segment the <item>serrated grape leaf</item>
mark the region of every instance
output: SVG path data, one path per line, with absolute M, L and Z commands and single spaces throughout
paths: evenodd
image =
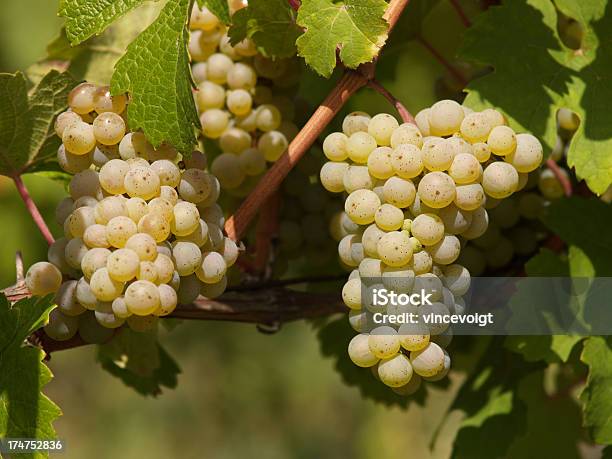
M 99 347 L 98 352 L 98 359 L 104 369 L 114 376 L 119 378 L 127 385 L 143 395 L 157 396 L 161 393 L 163 387 L 172 388 L 176 387 L 178 374 L 180 370 L 176 363 L 163 348 L 159 343 L 156 333 L 138 333 L 123 327 L 110 342 Z
M 200 124 L 192 94 L 192 82 L 187 49 L 188 31 L 186 27 L 186 19 L 190 5 L 190 0 L 178 0 L 169 2 L 165 5 L 156 21 L 152 24 L 129 45 L 125 54 L 117 63 L 111 82 L 111 90 L 113 94 L 129 92 L 133 98 L 128 107 L 129 126 L 133 130 L 142 129 L 146 137 L 154 146 L 158 146 L 163 142 L 168 142 L 183 154 L 190 154 L 196 142 L 195 130 Z
M 60 0 L 59 15 L 65 18 L 65 25 L 67 37 L 72 45 L 77 45 L 94 35 L 100 34 L 113 22 L 128 12 L 140 5 L 147 0 Z
M 470 459 L 483 458 L 490 459 L 507 457 L 506 453 L 514 438 L 525 433 L 526 411 L 525 403 L 517 397 L 516 390 L 518 385 L 523 378 L 532 372 L 542 368 L 540 364 L 527 363 L 518 355 L 504 352 L 502 337 L 494 337 L 490 342 L 487 350 L 481 358 L 476 368 L 470 375 L 459 391 L 450 409 L 463 411 L 465 415 L 455 439 L 452 457 Z
M 584 425 L 588 427 L 594 440 L 601 444 L 612 444 L 612 337 L 605 337 L 593 336 L 585 340 L 581 360 L 588 366 L 589 370 L 586 386 L 580 396 L 583 406 Z
M 286 0 L 251 0 L 246 8 L 239 9 L 233 16 L 232 20 L 233 24 L 229 31 L 232 44 L 236 44 L 247 37 L 252 39 L 256 45 L 259 52 L 265 56 L 272 57 L 287 58 L 296 54 L 296 40 L 303 33 L 296 23 L 295 13 Z
M 228 1 L 224 0 L 197 0 L 199 8 L 207 7 L 217 18 L 221 20 L 224 24 L 229 25 L 231 21 Z
M 609 69 L 612 64 L 612 15 L 608 2 L 565 0 L 556 2 L 566 13 L 580 21 L 586 34 L 580 51 L 569 49 L 560 40 L 557 31 L 557 13 L 551 0 L 530 0 L 517 2 L 504 2 L 503 6 L 491 8 L 478 18 L 466 34 L 460 56 L 466 60 L 493 66 L 493 72 L 472 82 L 468 87 L 467 105 L 476 109 L 493 106 L 503 111 L 514 128 L 531 131 L 552 149 L 556 139 L 556 111 L 563 106 L 569 108 L 579 115 L 581 123 L 570 144 L 567 163 L 576 169 L 577 175 L 585 179 L 589 187 L 596 193 L 603 193 L 612 182 L 612 128 L 605 115 L 609 109 L 607 102 L 612 96 L 612 82 Z
M 348 324 L 348 319 L 344 316 L 333 320 L 318 329 L 317 336 L 323 356 L 332 359 L 336 370 L 340 375 L 344 383 L 349 386 L 355 386 L 360 392 L 362 397 L 389 406 L 399 406 L 405 408 L 412 402 L 422 404 L 425 398 L 425 390 L 423 384 L 417 393 L 409 397 L 399 396 L 372 375 L 370 369 L 357 367 L 350 359 L 347 352 L 348 344 L 356 332 Z
M 296 43 L 299 55 L 305 58 L 306 63 L 322 76 L 329 77 L 332 73 L 336 64 L 336 48 L 340 49 L 339 56 L 345 67 L 354 68 L 361 64 L 372 61 L 376 57 L 387 38 L 388 25 L 382 17 L 388 4 L 383 0 L 350 0 L 340 3 L 335 3 L 330 0 L 303 0 L 298 12 L 297 24 L 305 29 L 305 33 L 298 38 Z
M 52 378 L 51 372 L 42 362 L 45 353 L 37 348 L 24 344 L 24 340 L 47 320 L 48 315 L 53 306 L 52 297 L 23 299 L 11 306 L 4 295 L 0 293 L 0 367 L 0 438 L 11 438 L 55 439 L 55 432 L 52 422 L 62 414 L 60 408 L 40 391 Z M 43 456 L 31 454 L 23 457 L 41 457 Z
M 55 135 L 53 128 L 54 117 L 66 107 L 68 92 L 76 85 L 74 80 L 68 73 L 60 73 L 54 70 L 47 74 L 29 94 L 27 88 L 28 83 L 24 75 L 19 72 L 15 74 L 0 74 L 0 175 L 13 176 L 25 173 L 56 154 L 60 141 Z
M 45 59 L 29 67 L 27 73 L 30 80 L 37 82 L 50 69 L 66 69 L 79 81 L 84 80 L 95 84 L 106 85 L 110 83 L 115 64 L 123 55 L 129 44 L 154 21 L 161 9 L 162 2 L 145 4 L 116 21 L 99 36 L 93 37 L 76 46 L 72 46 L 67 38 L 65 29 L 62 29 L 58 37 L 47 46 L 47 55 Z
M 582 338 L 581 336 L 562 335 L 542 336 L 538 335 L 530 336 L 523 336 L 516 335 L 505 338 L 505 347 L 522 355 L 525 360 L 533 362 L 540 360 L 551 362 L 567 361 L 574 347 Z M 569 276 L 569 265 L 568 261 L 563 259 L 557 254 L 547 249 L 542 249 L 537 255 L 533 257 L 526 263 L 525 267 L 527 275 L 531 277 L 565 277 Z

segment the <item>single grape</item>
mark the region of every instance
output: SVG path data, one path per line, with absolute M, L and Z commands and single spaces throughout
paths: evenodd
M 150 234 L 138 233 L 129 238 L 125 244 L 125 248 L 133 250 L 139 257 L 140 261 L 153 261 L 157 256 L 157 247 L 156 242 Z
M 37 296 L 43 296 L 58 291 L 62 283 L 62 274 L 56 266 L 48 262 L 37 262 L 30 267 L 26 273 L 25 282 L 28 289 L 31 294 Z
M 516 169 L 510 164 L 502 162 L 495 162 L 488 165 L 485 169 L 483 174 L 482 183 L 483 188 L 486 194 L 497 199 L 502 199 L 507 197 L 517 190 L 519 179 Z
M 201 114 L 200 118 L 203 133 L 206 137 L 215 139 L 220 137 L 228 126 L 229 120 L 229 115 L 225 112 L 219 109 L 208 109 Z
M 107 268 L 104 267 L 97 270 L 91 277 L 89 284 L 93 293 L 99 301 L 112 301 L 120 295 L 123 291 L 124 283 L 113 279 L 109 274 Z
M 375 222 L 378 226 L 380 228 L 385 231 L 394 231 L 399 229 L 402 227 L 404 220 L 404 214 L 402 210 L 390 204 L 383 204 L 376 210 L 375 217 Z
M 379 197 L 372 190 L 361 189 L 353 192 L 349 195 L 345 202 L 345 211 L 350 218 L 356 223 L 361 225 L 372 223 L 374 220 L 375 213 L 381 203 Z
M 429 128 L 432 134 L 443 136 L 450 135 L 460 130 L 460 127 L 465 115 L 462 106 L 453 100 L 443 100 L 435 103 L 430 109 L 428 115 Z
M 79 321 L 77 317 L 73 317 L 62 313 L 60 309 L 56 308 L 51 311 L 49 315 L 49 321 L 43 328 L 45 334 L 55 341 L 65 341 L 75 336 L 77 332 L 79 324 Z
M 267 162 L 274 162 L 279 159 L 288 147 L 288 141 L 284 134 L 275 130 L 270 130 L 269 132 L 265 132 L 258 140 L 257 147 L 263 154 Z
M 381 237 L 377 244 L 377 251 L 381 259 L 386 265 L 391 266 L 398 267 L 406 265 L 410 260 L 413 254 L 413 250 L 409 234 L 403 231 L 394 231 L 388 233 Z
M 368 133 L 359 131 L 352 134 L 348 139 L 346 143 L 346 150 L 349 158 L 356 163 L 365 164 L 370 154 L 377 146 L 376 139 Z
M 93 274 L 99 269 L 105 267 L 107 263 L 107 260 L 111 253 L 109 249 L 103 248 L 93 248 L 86 253 L 83 258 L 81 262 L 81 269 L 85 278 L 90 279 Z
M 369 120 L 368 128 L 368 132 L 376 141 L 378 145 L 385 146 L 390 145 L 393 132 L 399 127 L 399 123 L 397 121 L 392 115 L 382 113 L 376 115 Z
M 62 137 L 63 144 L 67 151 L 75 155 L 85 155 L 91 152 L 94 148 L 96 144 L 96 139 L 93 126 L 83 122 L 78 123 L 70 124 L 64 129 Z
M 133 315 L 144 316 L 154 313 L 160 305 L 160 298 L 159 291 L 156 285 L 151 282 L 144 280 L 137 280 L 129 285 L 125 292 L 124 298 L 127 308 Z
M 94 85 L 87 83 L 82 83 L 72 89 L 68 96 L 68 105 L 72 111 L 80 115 L 84 115 L 89 113 L 94 110 L 94 95 L 97 89 Z
M 104 112 L 96 117 L 93 123 L 93 132 L 97 141 L 104 145 L 114 145 L 119 143 L 125 135 L 126 127 L 123 118 L 117 114 L 112 112 Z
M 421 148 L 423 144 L 423 136 L 416 125 L 409 123 L 402 123 L 398 128 L 394 130 L 390 140 L 390 144 L 393 149 L 398 147 L 403 144 L 410 144 L 416 146 L 417 148 Z
M 400 348 L 400 338 L 397 333 L 396 330 L 389 326 L 380 326 L 371 331 L 368 341 L 368 346 L 373 355 L 380 359 L 390 358 L 398 353 Z
M 369 335 L 365 334 L 358 334 L 351 339 L 348 348 L 349 357 L 354 364 L 361 367 L 373 367 L 379 360 L 369 348 Z
M 516 134 L 511 128 L 501 125 L 503 126 L 497 126 L 492 129 L 488 137 L 487 142 L 488 146 L 495 155 L 502 156 L 508 155 L 514 151 L 517 145 Z
M 438 243 L 444 236 L 445 228 L 443 221 L 438 215 L 431 213 L 424 213 L 415 217 L 411 225 L 411 234 L 418 239 L 420 243 L 426 246 L 431 246 Z
M 370 115 L 364 112 L 357 111 L 348 114 L 344 119 L 342 124 L 342 128 L 343 132 L 346 136 L 350 136 L 357 132 L 368 132 L 369 123 L 371 119 Z
M 462 153 L 455 156 L 448 170 L 448 173 L 453 180 L 458 184 L 467 184 L 475 182 L 479 180 L 483 172 L 482 167 L 476 157 L 470 154 Z
M 400 353 L 394 356 L 381 360 L 378 366 L 378 374 L 382 382 L 387 386 L 396 388 L 406 385 L 412 377 L 413 373 L 409 358 Z
M 117 114 L 123 113 L 127 105 L 127 96 L 123 94 L 112 96 L 110 90 L 109 86 L 101 86 L 96 89 L 93 96 L 94 108 L 95 112 L 99 114 L 110 112 Z
M 89 169 L 92 163 L 92 155 L 88 153 L 84 155 L 76 155 L 67 151 L 64 145 L 62 145 L 58 148 L 57 159 L 60 167 L 65 171 L 71 174 L 75 174 L 84 170 Z
M 111 246 L 118 248 L 124 247 L 128 239 L 137 233 L 138 231 L 137 225 L 129 217 L 123 216 L 118 216 L 111 219 L 106 226 L 106 237 Z
M 329 161 L 322 166 L 320 172 L 320 179 L 321 183 L 326 190 L 335 193 L 340 193 L 345 191 L 343 180 L 344 177 L 349 168 L 348 164 L 344 162 L 335 162 Z
M 130 197 L 138 197 L 147 200 L 159 195 L 160 189 L 160 179 L 152 168 L 148 167 L 137 166 L 129 170 L 125 175 L 124 184 L 126 192 Z
M 392 163 L 393 150 L 388 147 L 378 147 L 372 151 L 367 160 L 367 166 L 371 175 L 378 179 L 386 179 L 390 177 L 394 174 L 394 169 Z
M 428 206 L 435 208 L 441 208 L 447 206 L 455 199 L 456 193 L 456 188 L 453 179 L 448 175 L 442 172 L 431 172 L 423 176 L 418 186 L 418 194 L 420 199 Z

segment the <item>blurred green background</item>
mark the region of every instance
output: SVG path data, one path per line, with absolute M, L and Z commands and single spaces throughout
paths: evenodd
M 344 457 L 365 458 L 448 457 L 457 415 L 450 415 L 432 452 L 429 444 L 434 431 L 443 420 L 462 375 L 453 374 L 451 389 L 446 391 L 434 389 L 427 408 L 414 405 L 407 411 L 382 406 L 361 398 L 358 391 L 343 384 L 331 361 L 321 356 L 315 334 L 308 323 L 289 324 L 273 336 L 261 334 L 251 325 L 220 323 L 185 323 L 161 339 L 182 368 L 177 389 L 165 392 L 157 398 L 144 398 L 102 370 L 95 361 L 95 349 L 91 346 L 54 354 L 49 364 L 56 377 L 44 390 L 65 412 L 56 424 L 58 436 L 67 442 L 64 458 L 231 458 L 246 457 L 285 458 Z M 0 5 L 0 72 L 12 72 L 23 69 L 44 55 L 46 43 L 56 35 L 62 21 L 56 16 L 57 0 L 1 0 Z M 3 239 L 0 254 L 0 286 L 14 283 L 14 253 L 21 249 L 27 266 L 46 257 L 46 244 L 29 217 L 10 180 L 0 177 L 0 233 Z M 412 42 L 381 61 L 379 78 L 402 99 L 413 113 L 434 100 L 434 82 L 441 72 L 441 66 L 416 43 Z M 66 194 L 62 185 L 41 177 L 30 176 L 23 178 L 55 235 L 61 233 L 53 218 L 55 204 Z M 445 4 L 436 15 L 446 18 L 447 34 L 431 36 L 447 54 L 452 54 L 457 41 L 446 38 L 460 33 L 460 24 Z M 385 100 L 366 89 L 351 101 L 347 110 L 391 111 Z M 326 85 L 318 82 L 318 94 L 308 93 L 311 103 L 321 99 Z

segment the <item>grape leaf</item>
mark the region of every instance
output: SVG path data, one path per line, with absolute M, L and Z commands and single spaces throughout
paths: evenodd
M 272 56 L 282 58 L 292 57 L 296 52 L 296 41 L 303 31 L 295 24 L 295 13 L 286 0 L 251 0 L 246 8 L 238 10 L 233 17 L 233 24 L 229 31 L 232 44 L 236 44 L 247 37 L 252 39 L 257 46 L 258 51 L 265 56 Z
M 454 443 L 452 458 L 485 458 L 489 459 L 507 457 L 506 452 L 515 437 L 525 433 L 526 407 L 524 402 L 517 397 L 516 389 L 521 380 L 527 375 L 541 368 L 541 364 L 528 363 L 515 354 L 504 352 L 501 337 L 493 337 L 487 350 L 480 360 L 478 365 L 465 382 L 456 397 L 450 409 L 463 411 L 466 415 L 461 424 Z
M 12 438 L 54 439 L 56 434 L 51 423 L 62 414 L 60 408 L 40 391 L 52 378 L 51 372 L 42 362 L 45 353 L 37 348 L 24 344 L 24 340 L 47 320 L 49 312 L 53 308 L 52 297 L 23 299 L 11 306 L 4 295 L 0 294 L 0 365 L 0 438 Z M 38 454 L 23 457 L 40 457 Z
M 612 337 L 605 337 L 593 336 L 586 339 L 581 359 L 589 368 L 587 383 L 580 397 L 583 404 L 584 425 L 590 429 L 593 438 L 597 443 L 606 444 L 612 444 Z
M 98 358 L 103 368 L 116 377 L 120 378 L 124 383 L 143 395 L 157 396 L 161 393 L 162 387 L 175 388 L 177 383 L 177 375 L 181 372 L 176 363 L 159 344 L 156 333 L 138 333 L 123 327 L 110 342 L 99 347 L 98 352 Z
M 354 68 L 363 63 L 372 61 L 376 57 L 387 38 L 388 25 L 382 17 L 388 4 L 382 0 L 350 0 L 340 3 L 334 3 L 330 0 L 303 0 L 298 12 L 297 23 L 307 31 L 296 40 L 298 52 L 316 72 L 325 77 L 330 77 L 336 64 L 336 48 L 340 49 L 339 56 L 346 67 Z
M 538 371 L 524 377 L 518 385 L 516 395 L 528 408 L 527 413 L 525 434 L 514 441 L 510 448 L 506 457 L 511 458 L 524 458 L 533 457 L 534 451 L 538 456 L 542 451 L 546 451 L 545 457 L 554 457 L 568 459 L 578 459 L 582 457 L 578 449 L 578 444 L 582 436 L 579 407 L 571 397 L 552 397 L 545 392 L 544 387 L 545 372 Z
M 78 45 L 72 46 L 67 38 L 65 28 L 60 32 L 59 36 L 48 45 L 46 58 L 27 69 L 28 76 L 31 80 L 36 81 L 51 68 L 67 69 L 77 80 L 85 80 L 95 84 L 106 85 L 110 83 L 115 64 L 124 54 L 125 50 L 132 41 L 155 20 L 161 9 L 162 2 L 145 4 L 111 24 L 101 35 L 93 37 Z
M 229 8 L 228 1 L 224 0 L 197 0 L 200 8 L 206 7 L 220 20 L 225 24 L 229 25 L 231 21 Z
M 76 45 L 93 36 L 99 34 L 118 18 L 140 5 L 147 0 L 60 0 L 59 15 L 65 18 L 66 34 L 71 44 Z
M 505 341 L 505 347 L 522 355 L 524 359 L 531 362 L 541 360 L 548 362 L 563 362 L 567 361 L 574 347 L 583 337 L 577 336 L 564 335 L 542 336 L 537 335 L 529 336 L 523 336 L 515 335 L 513 336 L 508 336 Z M 565 277 L 569 276 L 569 266 L 567 261 L 560 258 L 560 256 L 547 249 L 542 249 L 539 253 L 527 262 L 525 267 L 527 275 L 531 277 Z
M 28 94 L 26 77 L 21 73 L 11 74 L 0 74 L 0 175 L 13 176 L 25 173 L 56 154 L 60 141 L 55 135 L 53 128 L 54 117 L 66 107 L 68 93 L 76 83 L 69 74 L 53 71 L 44 76 L 37 86 Z
M 186 27 L 186 18 L 190 5 L 190 0 L 177 0 L 169 2 L 165 5 L 156 21 L 147 28 L 127 49 L 125 54 L 116 65 L 116 69 L 111 81 L 112 94 L 130 92 L 132 100 L 128 108 L 129 125 L 132 130 L 142 129 L 147 138 L 156 147 L 165 141 L 169 142 L 183 154 L 190 154 L 196 142 L 194 128 L 200 125 L 192 94 L 192 83 L 187 49 L 188 31 Z
M 493 72 L 469 84 L 465 104 L 478 110 L 491 105 L 503 111 L 514 128 L 531 131 L 552 149 L 556 139 L 556 111 L 563 106 L 569 108 L 579 115 L 581 123 L 571 142 L 568 154 L 568 164 L 575 168 L 578 176 L 585 179 L 589 187 L 596 193 L 603 193 L 612 182 L 612 129 L 603 114 L 608 112 L 608 101 L 612 96 L 612 87 L 608 71 L 612 63 L 609 46 L 612 41 L 612 16 L 606 2 L 566 0 L 556 2 L 563 11 L 580 21 L 585 31 L 585 36 L 581 50 L 568 49 L 560 40 L 557 31 L 557 13 L 551 0 L 530 0 L 525 2 L 505 2 L 503 6 L 491 8 L 476 20 L 474 26 L 467 31 L 460 55 L 467 60 L 495 67 Z

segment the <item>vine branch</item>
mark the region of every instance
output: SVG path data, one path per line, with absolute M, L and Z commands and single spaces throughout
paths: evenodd
M 49 245 L 53 244 L 54 239 L 36 205 L 32 199 L 27 188 L 19 175 L 15 175 L 13 179 L 17 189 L 22 199 L 34 222 Z
M 294 166 L 312 145 L 352 95 L 374 78 L 374 62 L 361 65 L 356 71 L 347 70 L 340 80 L 310 118 L 290 144 L 285 152 L 266 173 L 236 211 L 226 222 L 224 229 L 228 236 L 235 241 L 239 241 L 245 233 L 248 226 L 264 203 L 268 200 Z M 389 24 L 388 34 L 392 31 L 409 0 L 391 0 L 383 17 Z
M 458 0 L 450 0 L 451 5 L 452 5 L 459 17 L 465 27 L 470 27 L 471 25 L 471 21 L 463 9 Z

